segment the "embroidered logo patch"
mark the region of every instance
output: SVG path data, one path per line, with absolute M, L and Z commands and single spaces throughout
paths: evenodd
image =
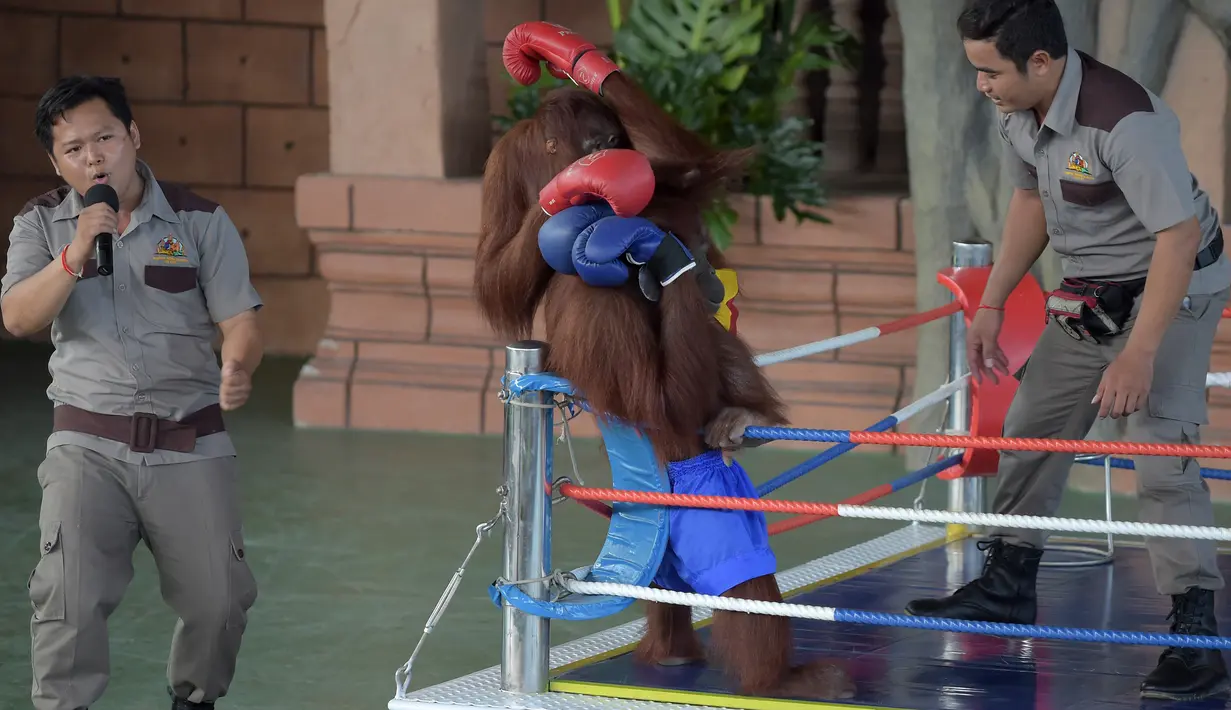
M 1073 177 L 1082 178 L 1087 178 L 1092 177 L 1092 173 L 1088 161 L 1077 152 L 1074 152 L 1069 155 L 1065 172 Z
M 187 263 L 184 246 L 177 238 L 172 235 L 168 235 L 159 241 L 156 247 L 156 253 L 154 257 L 156 261 L 171 263 Z

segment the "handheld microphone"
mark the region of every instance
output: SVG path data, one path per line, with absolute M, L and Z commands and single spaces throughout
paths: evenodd
M 97 268 L 98 274 L 104 276 L 111 275 L 113 270 L 112 235 L 108 233 L 101 233 L 97 235 L 95 244 Z M 118 213 L 119 203 L 117 192 L 108 184 L 97 184 L 90 188 L 83 197 L 84 207 L 88 207 L 98 203 L 105 203 Z

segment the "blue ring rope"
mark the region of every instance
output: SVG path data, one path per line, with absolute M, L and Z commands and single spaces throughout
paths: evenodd
M 762 497 L 795 480 L 857 447 L 855 443 L 845 443 L 834 446 L 807 460 L 789 469 L 758 487 L 757 492 L 758 496 Z M 898 424 L 898 419 L 892 415 L 864 430 L 870 432 L 886 432 Z M 765 438 L 751 435 L 754 429 L 759 430 L 763 428 L 749 428 L 745 434 L 745 438 Z
M 1231 638 L 1216 636 L 1183 635 L 1166 633 L 1136 632 L 971 621 L 841 609 L 835 609 L 834 620 L 840 622 L 910 628 L 916 628 L 964 633 L 976 633 L 989 635 L 1055 639 L 1086 642 L 1216 649 L 1231 649 Z
M 1203 478 L 1223 480 L 1231 480 L 1231 470 L 1201 467 L 1200 474 Z M 1131 470 L 1135 470 L 1135 465 L 1133 460 L 1124 458 L 1114 457 L 1110 457 L 1111 464 L 1112 468 Z M 1092 458 L 1080 458 L 1084 455 L 1079 455 L 1075 462 L 1090 465 L 1102 465 L 1106 457 L 1099 456 Z
M 932 463 L 893 481 L 889 484 L 893 492 L 900 491 L 926 479 L 930 478 L 948 469 L 961 463 L 964 454 L 958 454 Z

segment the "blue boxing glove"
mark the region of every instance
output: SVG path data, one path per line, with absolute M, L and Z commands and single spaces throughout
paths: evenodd
M 610 216 L 602 219 L 583 230 L 573 244 L 572 260 L 577 273 L 588 285 L 609 287 L 622 285 L 629 279 L 629 265 L 642 266 L 659 285 L 664 287 L 696 266 L 695 259 L 685 246 L 673 235 L 664 231 L 648 220 L 640 217 L 622 217 Z
M 572 261 L 573 246 L 580 233 L 600 220 L 615 215 L 613 208 L 603 200 L 567 208 L 554 215 L 543 224 L 538 233 L 538 241 L 540 252 L 546 262 L 557 272 L 569 275 L 577 274 Z

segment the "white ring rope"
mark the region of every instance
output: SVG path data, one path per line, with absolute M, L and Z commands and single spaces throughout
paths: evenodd
M 639 599 L 681 606 L 752 613 L 766 615 L 831 621 L 835 621 L 835 608 L 804 605 L 685 593 L 653 588 L 611 583 L 584 582 L 565 576 L 560 582 L 569 592 L 585 595 L 606 595 Z
M 1206 384 L 1206 388 L 1214 387 L 1227 388 L 1231 388 L 1231 372 L 1222 372 L 1218 373 L 1207 373 Z
M 762 367 L 848 347 L 855 344 L 875 339 L 881 335 L 879 327 L 871 327 L 823 340 L 758 355 L 753 359 L 756 365 Z
M 931 393 L 917 400 L 891 415 L 901 424 L 916 415 L 921 411 L 936 404 L 943 402 L 956 392 L 967 387 L 972 376 L 968 373 L 951 382 L 947 383 Z
M 1077 532 L 1106 533 L 1155 537 L 1231 541 L 1231 528 L 1110 521 L 999 514 L 977 513 L 838 504 L 836 508 L 838 517 L 906 521 L 993 527 L 1046 530 L 1056 532 Z

